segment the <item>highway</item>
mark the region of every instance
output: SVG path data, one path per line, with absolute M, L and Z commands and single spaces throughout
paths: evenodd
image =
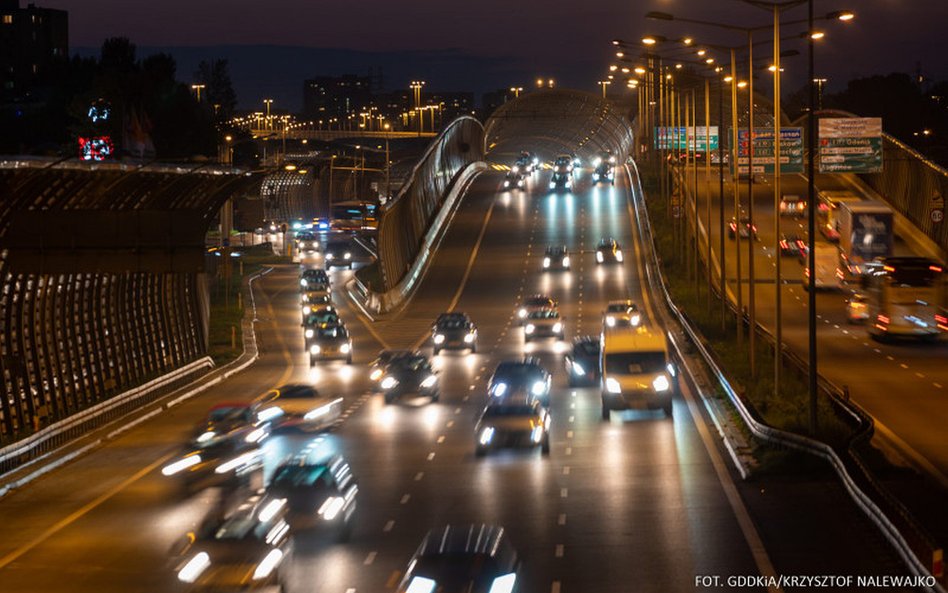
M 948 380 L 944 372 L 944 361 L 948 351 L 948 342 L 926 343 L 905 342 L 881 343 L 871 340 L 864 326 L 848 324 L 845 314 L 845 299 L 859 287 L 850 285 L 844 292 L 819 292 L 817 296 L 819 372 L 836 384 L 848 387 L 851 397 L 876 419 L 877 430 L 906 457 L 930 471 L 943 485 L 948 486 L 948 452 L 944 438 L 945 395 L 948 391 Z M 754 218 L 760 240 L 754 243 L 755 257 L 757 320 L 772 332 L 775 326 L 774 235 L 781 232 L 806 237 L 806 219 L 782 217 L 779 231 L 775 231 L 772 178 L 767 177 L 763 183 L 755 184 Z M 803 267 L 796 257 L 782 257 L 783 334 L 785 343 L 805 359 L 807 350 L 807 295 L 802 285 Z M 712 251 L 717 262 L 719 247 L 717 170 L 712 170 Z M 736 289 L 735 240 L 725 239 L 725 257 L 730 289 Z M 784 175 L 781 193 L 806 195 L 806 179 L 800 175 Z M 816 181 L 818 189 L 855 189 L 839 176 L 819 174 Z M 698 217 L 704 229 L 707 206 L 703 169 L 699 166 Z M 747 242 L 742 238 L 743 302 L 746 307 L 749 297 Z M 733 216 L 733 190 L 726 175 L 725 192 L 725 222 Z M 912 255 L 911 248 L 898 238 L 895 247 L 896 255 Z M 742 198 L 746 209 L 747 184 L 742 184 Z
M 569 336 L 599 333 L 601 312 L 607 300 L 631 297 L 651 316 L 652 298 L 641 282 L 638 241 L 623 174 L 614 186 L 592 187 L 585 173 L 572 193 L 547 194 L 546 172 L 535 175 L 525 192 L 497 192 L 502 175 L 487 172 L 474 181 L 415 298 L 397 318 L 373 323 L 362 315 L 338 289 L 352 272 L 334 271 L 334 300 L 353 335 L 355 364 L 323 363 L 310 370 L 303 351 L 296 266 L 278 267 L 254 283 L 262 357 L 247 370 L 135 428 L 65 467 L 1 499 L 0 591 L 22 593 L 134 591 L 179 591 L 167 552 L 218 503 L 213 490 L 182 500 L 157 469 L 177 451 L 194 422 L 215 402 L 249 399 L 274 386 L 289 382 L 311 382 L 323 393 L 343 396 L 345 413 L 325 442 L 346 455 L 360 483 L 359 506 L 350 543 L 330 545 L 301 534 L 290 570 L 289 591 L 349 593 L 393 591 L 420 539 L 430 527 L 446 523 L 491 523 L 505 526 L 524 561 L 523 591 L 580 592 L 691 591 L 697 574 L 757 575 L 770 563 L 753 525 L 759 523 L 776 539 L 787 517 L 775 505 L 751 520 L 713 442 L 702 437 L 708 426 L 686 399 L 675 399 L 672 420 L 657 412 L 614 413 L 610 422 L 601 422 L 598 388 L 569 389 L 562 368 L 563 345 L 552 340 L 526 344 L 512 314 L 520 297 L 542 291 L 559 299 Z M 553 374 L 551 455 L 542 458 L 538 451 L 501 452 L 475 460 L 473 423 L 485 399 L 485 384 L 495 364 L 527 353 L 539 356 Z M 430 353 L 428 330 L 437 313 L 450 309 L 467 312 L 480 327 L 477 355 L 446 352 L 435 358 L 443 392 L 439 404 L 411 400 L 388 406 L 369 390 L 366 366 L 381 348 L 419 347 Z M 540 272 L 545 246 L 564 242 L 572 253 L 572 272 Z M 597 267 L 594 245 L 606 235 L 617 239 L 627 255 L 623 266 Z M 267 441 L 267 459 L 278 461 L 309 438 L 278 436 Z M 876 548 L 858 553 L 869 566 L 892 567 Z M 801 544 L 789 566 L 808 558 Z M 862 533 L 856 518 L 849 527 L 855 539 Z M 832 540 L 842 530 L 829 528 L 821 539 Z M 758 485 L 740 489 L 743 495 L 761 490 Z

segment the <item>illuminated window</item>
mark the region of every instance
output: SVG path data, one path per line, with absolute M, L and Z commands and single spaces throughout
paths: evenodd
M 3 24 L 12 24 L 13 22 L 13 15 L 11 14 L 6 14 L 2 15 L 2 20 Z

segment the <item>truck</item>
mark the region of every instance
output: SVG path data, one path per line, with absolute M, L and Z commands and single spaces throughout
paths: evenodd
M 823 242 L 818 242 L 813 246 L 815 250 L 814 255 L 815 274 L 813 287 L 817 290 L 841 290 L 844 275 L 840 265 L 840 251 L 835 245 Z M 806 291 L 809 287 L 809 275 L 808 258 L 806 253 L 803 253 L 803 286 Z
M 820 220 L 819 227 L 820 232 L 829 241 L 833 243 L 839 243 L 839 226 L 838 221 L 840 204 L 847 202 L 859 202 L 863 200 L 851 191 L 845 190 L 821 190 L 819 193 L 819 204 L 818 211 Z
M 840 202 L 838 212 L 839 243 L 841 259 L 851 275 L 860 276 L 866 272 L 866 265 L 878 258 L 891 256 L 893 252 L 894 234 L 894 212 L 888 205 L 878 201 L 861 201 L 859 202 Z

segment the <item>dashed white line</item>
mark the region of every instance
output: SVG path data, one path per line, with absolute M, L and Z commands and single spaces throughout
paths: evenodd
M 925 375 L 923 373 L 917 372 L 914 374 L 919 378 L 925 379 Z
M 571 470 L 570 466 L 564 466 L 562 471 L 563 475 L 569 475 Z
M 373 564 L 375 560 L 377 555 L 377 551 L 373 551 L 368 553 L 363 563 L 365 565 L 369 565 Z M 355 589 L 349 589 L 349 591 L 355 591 Z
M 572 439 L 573 437 L 573 431 L 571 430 L 569 431 L 567 431 L 567 437 L 568 439 Z
M 408 503 L 411 497 L 410 494 L 405 493 L 401 498 L 399 503 L 403 505 Z
M 564 545 L 562 544 L 557 544 L 555 548 L 555 557 L 560 558 L 562 558 L 564 554 Z
M 422 480 L 424 476 L 424 472 L 417 472 L 414 477 L 414 481 L 420 481 Z
M 934 382 L 933 381 L 933 386 L 940 389 L 943 387 L 940 383 Z
M 890 361 L 894 361 L 894 357 L 890 356 L 892 355 L 887 355 L 886 358 Z
M 428 462 L 429 461 L 432 461 L 435 457 L 435 452 L 430 452 L 427 457 Z
M 575 418 L 574 416 L 569 416 L 569 421 L 570 423 L 574 422 Z
M 904 369 L 908 369 L 909 367 L 908 365 L 904 363 L 900 363 L 900 367 Z
M 383 528 L 383 532 L 391 532 L 395 524 L 395 520 L 389 520 L 385 525 Z
M 560 493 L 561 498 L 567 498 L 568 496 L 568 489 L 566 488 L 561 488 Z
M 571 447 L 567 447 L 565 450 L 565 454 L 568 456 L 571 456 L 572 454 L 572 449 Z
M 460 414 L 461 412 L 461 408 L 459 407 L 454 409 L 454 414 Z
M 567 517 L 565 513 L 561 513 L 558 517 L 558 525 L 562 526 L 566 524 L 566 521 Z
M 449 420 L 446 425 L 447 428 L 449 428 L 453 427 L 454 423 L 454 420 Z

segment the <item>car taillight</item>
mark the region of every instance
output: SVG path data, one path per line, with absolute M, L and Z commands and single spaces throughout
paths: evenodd
M 788 244 L 785 240 L 781 240 L 780 243 L 781 248 L 784 249 L 788 249 Z
M 880 323 L 885 324 L 889 324 L 890 322 L 890 318 L 884 315 L 880 314 L 878 316 L 877 314 L 877 319 Z
M 936 314 L 935 317 L 936 324 L 939 329 L 943 331 L 948 331 L 948 318 L 944 315 L 940 315 Z

